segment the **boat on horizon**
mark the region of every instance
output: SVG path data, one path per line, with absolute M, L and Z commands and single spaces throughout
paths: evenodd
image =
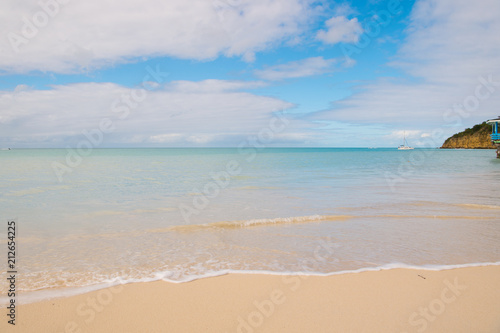
M 403 144 L 399 146 L 398 145 L 398 150 L 413 150 L 414 148 L 409 146 L 406 139 L 405 132 L 404 133 L 404 137 Z

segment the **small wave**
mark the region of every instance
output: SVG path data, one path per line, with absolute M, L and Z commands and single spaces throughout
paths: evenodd
M 22 196 L 36 194 L 43 193 L 49 191 L 66 190 L 71 189 L 71 187 L 67 185 L 58 185 L 54 186 L 40 187 L 31 188 L 23 190 L 16 191 L 12 191 L 4 195 L 9 196 Z
M 500 209 L 500 206 L 496 205 L 492 205 L 474 204 L 457 204 L 456 206 L 467 208 L 476 209 Z
M 297 224 L 314 222 L 333 221 L 341 221 L 353 218 L 353 216 L 343 215 L 314 215 L 310 216 L 293 217 L 264 219 L 257 219 L 234 221 L 223 221 L 203 224 L 189 225 L 174 226 L 167 228 L 153 230 L 157 232 L 176 230 L 174 231 L 192 231 L 215 228 L 221 229 L 242 228 L 260 226 L 284 224 Z
M 20 294 L 20 304 L 27 304 L 41 301 L 49 299 L 68 297 L 115 286 L 133 283 L 145 283 L 157 281 L 162 281 L 179 284 L 206 278 L 216 277 L 231 274 L 277 275 L 278 276 L 325 276 L 323 277 L 338 275 L 398 269 L 411 269 L 416 270 L 439 271 L 463 268 L 493 266 L 500 266 L 500 262 L 478 262 L 476 263 L 441 265 L 413 265 L 401 263 L 392 263 L 379 266 L 361 268 L 350 270 L 342 270 L 328 273 L 299 271 L 283 271 L 279 272 L 264 270 L 237 270 L 229 269 L 207 272 L 203 274 L 198 274 L 187 276 L 182 279 L 170 279 L 171 271 L 164 271 L 155 273 L 154 276 L 145 278 L 133 278 L 119 277 L 105 280 L 99 283 L 95 283 L 76 287 L 55 288 L 35 290 Z M 9 301 L 6 296 L 0 294 L 0 306 L 5 306 Z
M 253 190 L 270 189 L 280 189 L 280 187 L 264 186 L 243 186 L 236 189 L 243 190 Z
M 463 204 L 451 203 L 440 202 L 428 201 L 419 201 L 415 202 L 405 204 L 411 206 L 440 206 L 457 207 L 473 209 L 500 209 L 500 205 L 475 204 L 471 204 L 467 203 Z
M 369 215 L 365 217 L 378 218 L 402 218 L 400 219 L 406 218 L 433 219 L 444 219 L 442 220 L 451 219 L 462 219 L 483 220 L 487 220 L 492 219 L 495 217 L 487 216 L 470 216 L 448 215 L 408 215 L 388 214 L 383 214 L 379 215 Z
M 173 207 L 160 207 L 162 208 L 142 209 L 137 209 L 125 211 L 111 210 L 104 210 L 85 213 L 81 215 L 82 217 L 87 218 L 100 217 L 104 216 L 125 215 L 142 214 L 153 213 L 157 213 L 168 212 L 177 210 L 177 208 Z

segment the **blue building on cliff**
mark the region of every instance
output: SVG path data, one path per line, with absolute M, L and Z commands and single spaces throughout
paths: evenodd
M 487 123 L 491 124 L 493 129 L 492 131 L 491 138 L 492 142 L 496 145 L 497 149 L 497 158 L 500 158 L 500 138 L 499 129 L 500 117 L 498 117 L 498 118 L 490 120 L 487 121 Z

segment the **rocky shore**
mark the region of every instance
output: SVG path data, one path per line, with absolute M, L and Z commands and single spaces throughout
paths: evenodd
M 445 140 L 444 144 L 440 147 L 443 149 L 453 149 L 457 148 L 474 149 L 495 149 L 495 147 L 491 140 L 490 136 L 491 132 L 491 126 L 485 122 L 481 123 L 474 126 L 456 134 Z

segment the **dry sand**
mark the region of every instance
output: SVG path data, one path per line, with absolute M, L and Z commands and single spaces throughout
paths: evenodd
M 500 266 L 485 266 L 436 271 L 400 269 L 354 273 L 322 277 L 234 274 L 177 284 L 163 282 L 139 283 L 105 289 L 81 295 L 18 306 L 15 327 L 8 325 L 5 307 L 2 311 L 0 332 L 49 332 L 53 333 L 70 332 L 233 332 L 392 332 L 468 332 L 500 332 Z

